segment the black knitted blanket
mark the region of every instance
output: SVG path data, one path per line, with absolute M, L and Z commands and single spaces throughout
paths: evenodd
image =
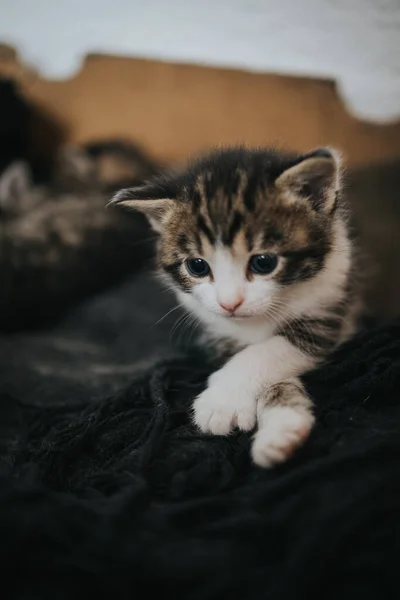
M 213 367 L 203 355 L 187 352 L 179 356 L 172 353 L 169 342 L 170 322 L 153 323 L 170 305 L 159 306 L 161 296 L 154 284 L 143 277 L 88 302 L 53 330 L 0 338 L 0 429 L 1 433 L 0 552 L 2 598 L 50 600 L 99 598 L 116 599 L 164 597 L 178 599 L 339 599 L 399 598 L 400 581 L 398 565 L 400 549 L 400 321 L 361 333 L 337 353 L 331 362 L 304 380 L 317 406 L 317 425 L 306 445 L 285 464 L 270 470 L 257 469 L 249 461 L 250 435 L 238 433 L 226 438 L 200 435 L 188 420 L 188 409 Z M 157 353 L 157 362 L 147 362 Z

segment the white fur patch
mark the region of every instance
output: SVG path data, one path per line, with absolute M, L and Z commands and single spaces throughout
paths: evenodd
M 315 420 L 311 412 L 306 409 L 301 409 L 284 406 L 265 407 L 263 419 L 255 436 L 252 447 L 252 457 L 255 464 L 264 467 L 269 467 L 277 463 L 282 462 L 290 456 L 297 447 L 307 439 Z
M 207 389 L 199 395 L 194 404 L 194 421 L 202 431 L 222 435 L 228 434 L 235 425 L 244 430 L 252 429 L 256 422 L 257 398 L 267 386 L 275 384 L 302 373 L 315 364 L 312 358 L 305 356 L 282 337 L 274 337 L 269 342 L 251 345 L 239 352 L 224 366 L 210 377 Z
M 249 391 L 246 392 L 243 388 L 235 390 L 225 384 L 222 377 L 219 373 L 213 384 L 210 377 L 209 387 L 195 400 L 194 407 L 194 420 L 197 426 L 205 433 L 212 433 L 218 435 L 228 435 L 236 425 L 239 429 L 246 431 L 253 429 L 256 423 L 256 401 Z

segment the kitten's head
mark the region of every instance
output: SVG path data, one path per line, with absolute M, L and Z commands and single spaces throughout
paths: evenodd
M 240 148 L 217 151 L 191 164 L 185 172 L 153 180 L 141 187 L 121 190 L 112 201 L 142 211 L 160 236 L 158 251 L 158 265 L 189 306 L 206 318 L 209 314 L 236 320 L 268 315 L 281 292 L 301 282 L 312 280 L 323 268 L 334 241 L 334 224 L 340 215 L 339 190 L 340 186 L 339 167 L 336 152 L 322 148 L 306 155 L 289 155 L 269 150 L 251 150 Z
M 68 145 L 61 148 L 56 157 L 53 175 L 53 180 L 57 187 L 63 191 L 74 192 L 99 190 L 103 191 L 114 191 L 124 185 L 138 185 L 159 171 L 157 166 L 144 152 L 138 145 L 122 140 L 110 140 L 108 141 L 98 141 L 81 146 Z

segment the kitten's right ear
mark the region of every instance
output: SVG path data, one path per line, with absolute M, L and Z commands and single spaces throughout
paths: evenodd
M 110 203 L 112 205 L 121 205 L 138 211 L 144 214 L 155 231 L 160 232 L 167 216 L 174 208 L 176 204 L 176 200 L 173 193 L 165 186 L 156 181 L 154 182 L 149 182 L 143 186 L 131 188 L 123 189 L 115 194 Z
M 334 209 L 341 185 L 340 181 L 341 175 L 340 156 L 334 149 L 320 148 L 301 157 L 299 161 L 293 166 L 286 170 L 279 176 L 275 182 L 276 187 L 283 193 L 283 197 L 291 204 L 299 202 L 307 202 L 314 210 L 329 213 Z
M 0 177 L 0 210 L 7 211 L 17 212 L 23 203 L 23 199 L 29 192 L 31 188 L 31 176 L 28 164 L 23 161 L 16 161 L 7 167 Z

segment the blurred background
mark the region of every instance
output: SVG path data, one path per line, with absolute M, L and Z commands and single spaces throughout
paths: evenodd
M 331 145 L 342 151 L 348 168 L 346 186 L 372 276 L 367 300 L 372 314 L 383 321 L 400 313 L 400 4 L 398 0 L 302 0 L 231 0 L 195 1 L 131 0 L 40 1 L 15 0 L 1 4 L 0 30 L 0 330 L 17 331 L 59 317 L 67 307 L 86 296 L 119 282 L 146 264 L 152 253 L 152 240 L 144 222 L 137 216 L 126 217 L 103 208 L 114 189 L 139 181 L 212 145 L 240 143 L 251 145 L 277 144 L 285 148 L 305 151 L 321 145 Z

